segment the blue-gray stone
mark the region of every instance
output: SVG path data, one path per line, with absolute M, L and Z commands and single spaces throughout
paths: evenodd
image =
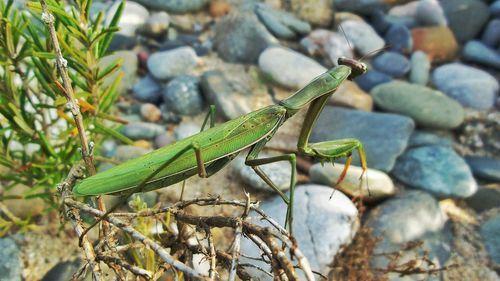
M 163 10 L 168 12 L 177 13 L 186 13 L 198 11 L 204 8 L 209 2 L 209 0 L 134 0 L 144 5 L 153 10 Z
M 385 11 L 381 10 L 382 9 L 377 9 L 372 12 L 370 16 L 370 22 L 373 28 L 380 34 L 385 34 L 387 30 L 391 27 L 391 23 L 387 18 Z
M 16 281 L 21 280 L 21 275 L 23 267 L 23 264 L 21 260 L 21 256 L 20 249 L 12 238 L 8 237 L 3 237 L 5 238 L 0 238 L 0 273 L 0 281 Z
M 319 117 L 311 136 L 311 142 L 316 142 L 327 141 L 345 138 L 357 138 L 363 143 L 366 153 L 368 165 L 372 168 L 384 171 L 390 171 L 394 165 L 396 158 L 405 150 L 410 135 L 414 128 L 414 123 L 411 118 L 395 114 L 365 112 L 337 107 L 326 106 Z M 353 153 L 354 158 L 353 162 L 359 165 L 359 161 L 357 158 L 357 153 Z
M 458 155 L 452 148 L 443 146 L 433 145 L 410 149 L 398 158 L 392 173 L 395 177 L 405 184 L 412 187 L 428 191 L 437 196 L 445 198 L 452 197 L 465 198 L 474 194 L 477 189 L 477 185 L 471 172 L 465 160 Z
M 148 75 L 138 81 L 133 87 L 133 97 L 138 100 L 142 102 L 152 103 L 157 104 L 161 101 L 161 85 L 150 75 Z
M 424 86 L 413 84 L 398 80 L 382 84 L 372 89 L 370 93 L 376 105 L 380 108 L 389 112 L 402 114 L 410 117 L 415 121 L 417 125 L 428 128 L 443 129 L 452 129 L 457 127 L 464 121 L 465 115 L 463 108 L 458 102 L 440 92 Z
M 292 14 L 284 11 L 278 10 L 273 9 L 265 4 L 260 3 L 256 5 L 255 11 L 262 23 L 266 26 L 269 31 L 279 38 L 291 39 L 308 34 L 311 30 L 311 27 L 309 23 L 305 21 L 299 19 Z
M 378 10 L 387 10 L 389 6 L 386 1 L 378 0 L 359 0 L 355 1 L 351 0 L 335 0 L 334 3 L 335 8 L 339 11 L 343 11 L 352 12 L 358 14 L 369 15 Z
M 167 85 L 163 92 L 163 100 L 166 107 L 175 113 L 183 115 L 191 115 L 191 116 L 199 114 L 203 110 L 204 102 L 200 89 L 199 80 L 197 77 L 186 75 L 181 75 L 170 81 Z
M 497 207 L 500 206 L 500 188 L 493 186 L 479 186 L 478 191 L 472 196 L 466 199 L 467 205 L 474 209 L 476 212 L 481 212 L 495 208 L 499 208 Z
M 443 9 L 447 19 L 449 28 L 451 29 L 454 34 L 456 39 L 461 42 L 465 42 L 474 38 L 477 36 L 489 18 L 489 13 L 488 6 L 483 1 L 475 0 L 448 0 L 439 2 Z
M 71 280 L 76 272 L 78 272 L 82 262 L 79 260 L 75 260 L 73 261 L 66 261 L 60 262 L 57 264 L 47 272 L 44 276 L 41 281 L 62 281 Z
M 383 84 L 392 81 L 392 77 L 384 73 L 374 70 L 369 70 L 364 74 L 354 79 L 355 83 L 362 89 L 367 92 L 371 91 L 371 89 L 381 84 Z
M 147 62 L 147 67 L 153 77 L 159 80 L 167 80 L 172 78 L 178 75 L 184 74 L 188 74 L 193 68 L 197 66 L 198 62 L 198 58 L 193 48 L 189 47 L 182 47 L 171 50 L 153 53 L 148 59 Z
M 419 25 L 426 26 L 447 26 L 447 21 L 444 12 L 439 2 L 435 0 L 420 0 L 417 5 L 415 17 Z
M 254 12 L 249 12 L 243 13 L 237 12 L 233 12 L 228 15 L 218 22 L 215 28 L 215 48 L 219 56 L 226 61 L 230 62 L 249 63 L 255 63 L 263 50 L 271 45 L 278 44 L 277 40 L 258 19 Z
M 499 17 L 500 15 L 500 0 L 496 0 L 491 4 L 489 8 L 490 10 L 491 15 L 495 17 Z
M 177 140 L 181 140 L 193 135 L 194 135 L 200 132 L 201 128 L 199 125 L 192 123 L 181 123 L 177 128 L 174 134 Z
M 103 69 L 108 66 L 112 63 L 118 60 L 122 60 L 122 62 L 120 70 L 115 72 L 111 75 L 106 78 L 105 79 L 104 85 L 111 85 L 118 77 L 118 75 L 123 74 L 121 81 L 118 85 L 118 91 L 123 94 L 127 92 L 131 89 L 134 84 L 136 80 L 138 67 L 138 58 L 136 52 L 127 50 L 128 51 L 117 51 L 110 55 L 104 57 L 99 61 L 99 66 Z
M 410 63 L 408 59 L 404 56 L 398 53 L 394 52 L 384 52 L 376 57 L 372 62 L 373 67 L 379 71 L 389 75 L 396 78 L 401 77 L 408 73 L 410 69 Z
M 481 38 L 481 41 L 488 46 L 492 48 L 497 48 L 500 44 L 500 19 L 496 18 L 498 19 L 493 19 L 489 22 L 484 31 Z
M 373 52 L 373 51 L 381 49 L 385 46 L 385 42 L 368 23 L 362 21 L 356 20 L 346 20 L 341 23 L 341 26 L 344 31 L 347 38 L 353 45 L 356 50 L 362 55 L 367 55 Z
M 472 62 L 481 64 L 500 70 L 500 53 L 497 51 L 487 46 L 480 41 L 472 40 L 474 41 L 468 41 L 464 47 L 462 53 L 464 59 Z
M 411 66 L 409 78 L 410 82 L 421 85 L 425 85 L 428 83 L 430 74 L 431 64 L 429 59 L 426 54 L 422 51 L 416 51 L 411 55 L 410 62 Z
M 404 54 L 408 53 L 412 50 L 413 46 L 413 42 L 412 35 L 408 27 L 404 25 L 400 24 L 393 24 L 386 33 L 385 38 L 386 44 L 389 46 L 390 50 Z
M 167 130 L 161 126 L 153 123 L 141 122 L 133 122 L 135 123 L 130 123 L 126 125 L 121 129 L 121 133 L 129 138 L 133 140 L 147 139 L 150 140 L 161 134 L 165 134 Z
M 482 70 L 459 63 L 450 63 L 436 68 L 432 74 L 432 80 L 436 87 L 444 93 L 460 102 L 462 105 L 482 110 L 487 110 L 493 107 L 499 88 L 499 82 L 490 74 Z
M 117 147 L 116 154 L 115 156 L 117 160 L 123 162 L 139 157 L 152 151 L 151 149 L 148 149 L 141 147 L 130 145 L 121 145 Z
M 415 130 L 410 137 L 408 144 L 408 148 L 412 148 L 424 146 L 434 145 L 438 145 L 452 147 L 454 140 L 453 142 L 452 136 L 448 135 L 439 134 L 428 131 L 419 130 Z
M 480 233 L 484 240 L 487 249 L 494 262 L 497 264 L 500 264 L 500 234 L 499 236 L 500 230 L 500 214 L 497 214 L 489 219 L 480 226 Z
M 496 182 L 500 182 L 500 160 L 498 159 L 484 157 L 476 156 L 466 156 L 465 159 L 470 168 L 472 172 L 476 177 L 484 180 Z

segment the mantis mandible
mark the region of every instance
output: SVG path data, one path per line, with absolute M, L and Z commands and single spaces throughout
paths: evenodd
M 258 175 L 273 189 L 279 194 L 287 205 L 287 224 L 291 233 L 292 228 L 293 198 L 296 175 L 296 154 L 292 153 L 266 158 L 258 158 L 259 154 L 281 125 L 302 108 L 309 105 L 297 144 L 298 150 L 302 154 L 329 161 L 341 157 L 347 157 L 346 164 L 337 184 L 342 181 L 351 162 L 351 155 L 354 150 L 358 151 L 363 172 L 368 168 L 362 143 L 355 139 L 335 140 L 309 144 L 309 138 L 316 121 L 326 103 L 342 82 L 348 79 L 352 79 L 366 72 L 367 68 L 365 64 L 351 59 L 340 58 L 337 66 L 322 74 L 291 96 L 275 104 L 246 114 L 214 127 L 212 115 L 212 127 L 197 134 L 122 164 L 83 180 L 73 188 L 73 192 L 78 195 L 127 194 L 150 191 L 177 183 L 197 174 L 201 177 L 209 177 L 221 169 L 246 148 L 250 148 L 245 164 L 251 166 Z M 287 161 L 291 163 L 290 195 L 286 196 L 258 166 L 278 161 Z

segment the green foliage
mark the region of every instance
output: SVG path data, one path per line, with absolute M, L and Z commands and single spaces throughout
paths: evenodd
M 66 176 L 72 164 L 81 159 L 79 140 L 72 116 L 66 107 L 66 101 L 55 63 L 55 55 L 47 28 L 41 19 L 41 4 L 36 2 L 27 2 L 27 9 L 18 10 L 13 8 L 14 0 L 0 0 L 0 184 L 7 190 L 19 184 L 32 187 L 23 198 L 40 197 L 54 205 L 55 186 Z M 48 8 L 54 16 L 57 37 L 68 66 L 68 70 L 76 98 L 80 106 L 89 138 L 95 142 L 106 135 L 118 136 L 117 132 L 105 126 L 104 119 L 111 119 L 109 112 L 119 93 L 117 88 L 120 76 L 113 82 L 108 81 L 120 68 L 120 62 L 116 61 L 104 66 L 99 62 L 105 56 L 114 32 L 118 30 L 117 24 L 123 10 L 123 1 L 109 25 L 105 25 L 103 11 L 94 17 L 90 15 L 91 0 L 81 0 L 71 1 L 72 5 L 68 10 L 65 1 L 47 0 Z

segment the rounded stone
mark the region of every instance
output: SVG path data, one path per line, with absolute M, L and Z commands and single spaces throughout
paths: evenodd
M 432 80 L 436 87 L 447 95 L 455 99 L 463 105 L 463 106 L 475 108 L 481 110 L 487 110 L 493 107 L 495 99 L 499 90 L 499 82 L 490 74 L 482 70 L 459 63 L 451 63 L 437 67 L 432 74 Z
M 145 121 L 150 122 L 156 122 L 160 120 L 161 118 L 161 112 L 159 108 L 155 105 L 150 103 L 146 103 L 141 105 L 140 110 L 141 115 Z
M 154 103 L 156 104 L 160 102 L 161 98 L 161 86 L 151 75 L 147 75 L 134 84 L 133 89 L 133 97 L 138 100 L 142 102 Z
M 311 269 L 326 275 L 331 270 L 330 266 L 336 254 L 342 246 L 350 243 L 358 227 L 359 222 L 357 217 L 358 211 L 350 199 L 339 191 L 335 192 L 331 198 L 332 188 L 323 186 L 310 184 L 297 186 L 295 193 L 293 220 L 293 234 L 296 239 L 300 249 L 309 262 Z M 281 224 L 285 221 L 287 207 L 280 196 L 275 196 L 261 204 L 261 209 L 268 215 Z M 260 256 L 260 249 L 248 239 L 242 239 L 241 250 L 248 256 Z M 256 269 L 249 269 L 250 275 L 259 280 L 268 280 L 269 276 Z M 255 264 L 268 270 L 269 265 L 241 256 L 241 261 Z M 265 220 L 256 219 L 252 222 L 267 226 L 271 226 Z M 306 280 L 299 269 L 298 274 L 298 280 Z M 256 218 L 255 213 L 250 216 Z
M 492 48 L 497 48 L 500 44 L 500 19 L 498 18 L 490 20 L 483 33 L 481 37 L 481 41 L 488 46 Z
M 328 60 L 331 65 L 337 65 L 338 58 L 343 57 L 351 58 L 354 57 L 352 48 L 349 44 L 344 35 L 324 29 L 317 29 L 313 31 L 307 36 L 303 38 L 300 42 L 301 46 L 306 51 L 308 55 L 318 57 L 327 56 Z
M 370 25 L 364 22 L 360 21 L 350 20 L 346 20 L 340 24 L 344 31 L 349 41 L 353 44 L 355 49 L 363 56 L 371 53 L 376 50 L 383 48 L 385 46 L 385 42 L 375 31 Z
M 404 154 L 399 157 L 392 171 L 392 173 L 397 179 L 411 187 L 428 191 L 439 197 L 446 198 L 450 197 L 465 198 L 472 196 L 477 190 L 477 185 L 471 172 L 465 160 L 458 155 L 452 148 L 441 146 L 434 145 L 419 147 L 407 150 Z
M 258 65 L 260 69 L 278 83 L 288 88 L 297 89 L 304 87 L 306 85 L 316 77 L 324 73 L 327 69 L 313 60 L 299 53 L 292 50 L 279 47 L 272 47 L 267 49 L 259 56 Z
M 119 145 L 116 150 L 116 156 L 115 156 L 117 160 L 123 162 L 139 157 L 148 153 L 152 151 L 151 149 L 130 145 Z
M 439 1 L 442 7 L 448 21 L 448 25 L 455 35 L 458 41 L 465 42 L 474 38 L 477 36 L 489 18 L 489 13 L 488 6 L 483 1 L 471 0 L 448 0 L 446 1 Z
M 467 42 L 463 49 L 462 54 L 464 59 L 471 62 L 480 64 L 500 70 L 500 54 L 498 51 L 491 48 L 484 44 L 480 41 L 473 40 Z
M 390 46 L 390 50 L 405 54 L 410 53 L 413 47 L 413 42 L 412 35 L 408 27 L 402 24 L 393 24 L 385 34 L 385 40 L 386 44 Z
M 245 164 L 245 156 L 238 156 L 232 163 L 232 167 L 236 173 L 242 180 L 245 184 L 253 188 L 269 192 L 275 192 L 251 167 Z M 259 166 L 262 170 L 280 190 L 284 191 L 290 189 L 291 168 L 290 163 L 286 161 L 280 161 L 264 165 Z M 271 157 L 271 155 L 264 153 L 259 154 L 259 158 L 266 158 Z
M 413 46 L 413 50 L 420 50 L 426 53 L 432 62 L 442 62 L 452 60 L 456 56 L 459 46 L 452 31 L 447 26 L 437 26 L 433 27 L 421 27 L 412 29 Z M 439 45 L 435 43 L 439 41 Z
M 131 37 L 135 35 L 136 30 L 146 22 L 150 15 L 147 9 L 140 4 L 132 1 L 127 1 L 123 10 L 118 24 L 119 30 L 117 33 L 127 36 Z M 109 26 L 121 2 L 115 2 L 109 9 L 106 14 L 105 25 Z
M 2 280 L 20 281 L 21 279 L 23 268 L 23 263 L 21 259 L 21 252 L 19 248 L 13 239 L 9 237 L 0 238 L 0 247 L 2 250 L 0 256 L 0 272 L 2 272 Z
M 193 68 L 197 66 L 198 62 L 198 58 L 194 50 L 190 47 L 181 47 L 169 51 L 157 52 L 153 54 L 148 58 L 147 65 L 148 69 L 153 77 L 159 80 L 167 80 L 174 77 L 178 75 L 185 74 L 189 73 Z
M 198 125 L 193 123 L 181 123 L 177 128 L 174 134 L 176 140 L 181 140 L 193 135 L 198 134 L 202 128 Z
M 210 0 L 134 0 L 144 5 L 153 10 L 163 10 L 169 12 L 182 14 L 180 13 L 186 13 L 195 12 L 200 10 L 207 6 Z
M 427 26 L 443 26 L 447 25 L 446 17 L 442 8 L 440 4 L 437 0 L 420 0 L 417 5 L 415 16 L 417 21 L 420 25 Z
M 421 51 L 416 51 L 411 55 L 410 62 L 410 72 L 409 79 L 411 83 L 415 84 L 424 85 L 424 86 L 428 83 L 430 74 L 431 64 L 427 56 L 428 55 Z
M 392 77 L 384 73 L 374 70 L 369 70 L 364 74 L 355 78 L 354 80 L 357 85 L 362 89 L 368 92 L 378 85 L 386 83 L 392 81 Z
M 404 56 L 398 53 L 394 52 L 384 52 L 377 56 L 372 62 L 373 67 L 379 71 L 389 75 L 396 78 L 404 76 L 410 69 L 410 63 L 408 59 Z
M 199 114 L 203 110 L 204 102 L 200 89 L 198 77 L 186 75 L 180 75 L 169 82 L 163 92 L 163 100 L 166 107 L 170 110 L 177 114 L 193 116 Z
M 126 125 L 121 129 L 121 133 L 127 137 L 133 140 L 152 139 L 157 136 L 166 132 L 165 128 L 159 125 L 151 123 L 143 122 L 134 122 Z
M 377 201 L 395 194 L 397 192 L 391 179 L 386 173 L 369 168 L 366 172 L 361 167 L 350 165 L 345 176 L 345 177 L 340 184 L 336 185 L 339 178 L 344 169 L 345 165 L 337 163 L 333 165 L 329 163 L 324 164 L 318 163 L 312 166 L 309 172 L 312 182 L 332 187 L 354 197 L 362 197 L 363 201 L 370 202 Z M 362 179 L 361 176 L 365 173 Z
M 300 18 L 309 22 L 315 25 L 321 26 L 325 27 L 330 25 L 333 19 L 334 9 L 332 1 L 328 0 L 306 0 L 308 1 L 300 0 L 290 0 L 288 5 L 290 5 L 292 12 Z
M 405 115 L 410 117 L 419 125 L 423 127 L 439 129 L 450 129 L 458 127 L 464 121 L 465 115 L 463 108 L 458 102 L 437 91 L 431 89 L 424 86 L 412 84 L 401 81 L 393 81 L 375 87 L 370 93 L 373 98 L 376 105 L 386 111 Z
M 255 12 L 258 16 L 261 21 L 267 28 L 270 32 L 279 38 L 290 39 L 296 38 L 296 37 L 307 34 L 311 31 L 311 27 L 309 23 L 301 20 L 296 17 L 292 14 L 285 11 L 279 10 L 274 9 L 265 4 L 260 3 L 255 6 Z
M 330 99 L 329 104 L 343 106 L 347 107 L 354 108 L 365 111 L 373 111 L 373 100 L 371 96 L 364 91 L 355 83 L 351 81 L 347 80 L 340 85 Z
M 500 214 L 497 214 L 489 219 L 480 226 L 480 233 L 484 240 L 487 249 L 494 262 L 497 264 L 500 264 L 500 236 L 497 234 L 500 233 Z
M 500 182 L 500 160 L 498 159 L 484 157 L 476 156 L 468 156 L 464 158 L 471 169 L 474 176 L 487 181 Z

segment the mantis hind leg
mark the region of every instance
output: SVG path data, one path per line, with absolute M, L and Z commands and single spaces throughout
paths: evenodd
M 293 230 L 292 226 L 293 222 L 293 207 L 294 193 L 296 178 L 296 155 L 293 153 L 276 156 L 272 157 L 264 158 L 257 159 L 258 155 L 264 146 L 266 142 L 265 140 L 254 145 L 247 156 L 245 164 L 251 167 L 256 173 L 260 177 L 275 191 L 279 194 L 288 207 L 287 208 L 286 220 L 285 225 L 287 225 L 291 235 L 293 234 Z M 269 177 L 259 166 L 271 163 L 278 162 L 279 161 L 288 161 L 291 165 L 290 192 L 290 197 L 287 197 Z

